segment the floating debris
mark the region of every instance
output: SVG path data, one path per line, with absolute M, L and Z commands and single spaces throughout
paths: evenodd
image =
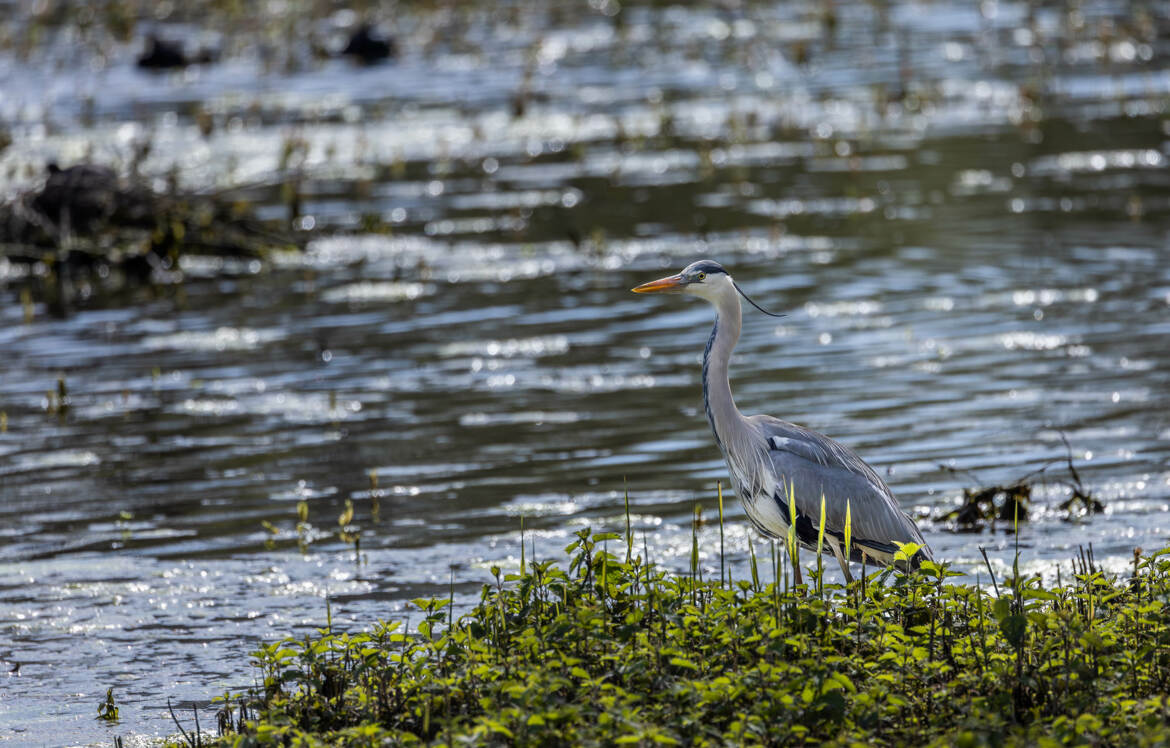
M 979 532 L 987 525 L 999 521 L 1009 523 L 1009 532 L 1019 522 L 1027 521 L 1031 511 L 1033 484 L 1036 478 L 1047 474 L 1048 469 L 1060 460 L 1054 460 L 1029 474 L 1008 484 L 987 486 L 974 489 L 964 488 L 962 501 L 959 506 L 938 516 L 936 520 L 949 524 L 957 532 Z M 1061 438 L 1065 445 L 1068 477 L 1054 477 L 1052 481 L 1070 488 L 1071 496 L 1057 506 L 1068 513 L 1067 519 L 1104 512 L 1104 506 L 1084 485 L 1073 462 L 1071 446 L 1062 432 Z M 950 472 L 960 472 L 951 467 L 940 464 L 939 467 Z
M 159 71 L 179 69 L 196 64 L 208 64 L 216 61 L 219 52 L 202 46 L 192 54 L 187 54 L 185 46 L 181 41 L 163 38 L 152 34 L 145 39 L 142 52 L 137 59 L 137 67 L 146 70 Z
M 1028 519 L 1031 501 L 1032 485 L 1022 479 L 1007 485 L 998 485 L 977 489 L 963 489 L 963 500 L 959 507 L 943 514 L 939 519 L 952 524 L 957 532 L 976 532 L 982 530 L 984 525 L 999 520 L 1014 524 Z
M 119 183 L 116 173 L 110 168 L 92 164 L 81 164 L 62 170 L 55 162 L 47 165 L 48 176 L 42 188 L 31 196 L 30 206 L 35 212 L 33 218 L 43 218 L 47 223 L 37 222 L 51 232 L 55 228 L 58 235 L 72 230 L 82 232 L 91 232 L 101 223 L 109 220 L 120 206 L 140 204 L 137 199 L 122 201 L 119 197 L 128 197 Z
M 394 38 L 384 34 L 371 24 L 364 24 L 351 35 L 341 54 L 351 58 L 364 65 L 372 65 L 397 56 L 397 45 Z
M 173 185 L 165 192 L 156 191 L 140 178 L 124 177 L 103 164 L 83 163 L 66 168 L 50 163 L 43 183 L 0 204 L 0 258 L 41 269 L 37 274 L 59 288 L 45 296 L 69 295 L 62 282 L 90 274 L 106 278 L 112 268 L 126 278 L 143 282 L 174 282 L 181 278 L 178 259 L 185 254 L 260 259 L 273 250 L 300 247 L 296 236 L 275 224 L 255 218 L 249 203 L 234 199 L 230 193 L 204 193 L 184 191 Z
M 171 40 L 162 39 L 151 35 L 145 41 L 143 51 L 137 61 L 137 66 L 142 69 L 155 70 L 165 70 L 185 67 L 189 62 L 186 56 L 181 43 Z

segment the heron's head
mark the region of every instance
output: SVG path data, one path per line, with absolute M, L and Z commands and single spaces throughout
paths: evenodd
M 685 293 L 703 298 L 710 302 L 718 305 L 720 299 L 739 293 L 753 306 L 769 316 L 778 317 L 786 316 L 766 311 L 747 296 L 720 264 L 711 260 L 700 260 L 689 265 L 677 275 L 669 276 L 637 286 L 632 291 L 636 293 Z
M 636 293 L 686 293 L 713 301 L 719 296 L 728 292 L 734 292 L 734 285 L 728 273 L 719 263 L 709 260 L 701 260 L 691 264 L 678 274 L 642 284 L 631 290 Z

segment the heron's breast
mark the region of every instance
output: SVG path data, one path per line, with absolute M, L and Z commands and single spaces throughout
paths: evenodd
M 776 482 L 771 473 L 761 471 L 761 466 L 748 467 L 736 463 L 724 454 L 734 489 L 749 519 L 758 530 L 767 535 L 782 537 L 788 533 L 788 519 L 784 516 L 775 500 Z

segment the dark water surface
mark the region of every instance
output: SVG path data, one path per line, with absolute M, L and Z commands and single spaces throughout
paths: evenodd
M 869 5 L 838 4 L 833 34 L 819 6 L 623 9 L 618 22 L 601 9 L 406 19 L 401 60 L 368 70 L 333 61 L 283 73 L 245 52 L 186 74 L 150 76 L 135 70 L 129 46 L 96 68 L 45 50 L 26 60 L 0 53 L 0 114 L 15 140 L 0 156 L 0 188 L 11 195 L 49 158 L 126 161 L 137 140 L 153 142 L 142 170 L 209 187 L 269 180 L 289 138 L 306 143 L 303 214 L 325 233 L 302 254 L 282 254 L 269 264 L 186 260 L 184 283 L 141 290 L 85 286 L 64 318 L 38 305 L 27 323 L 19 298 L 24 270 L 0 259 L 0 567 L 0 657 L 21 671 L 0 677 L 0 744 L 87 743 L 173 731 L 165 700 L 189 705 L 254 683 L 246 656 L 259 642 L 323 626 L 330 596 L 334 626 L 361 628 L 377 618 L 405 618 L 410 597 L 455 592 L 466 605 L 496 565 L 517 565 L 520 517 L 533 530 L 538 555 L 557 555 L 576 529 L 621 526 L 626 486 L 636 527 L 656 560 L 685 565 L 696 501 L 710 519 L 724 469 L 701 413 L 699 362 L 712 311 L 697 299 L 635 297 L 627 289 L 705 256 L 722 261 L 758 302 L 791 315 L 778 322 L 749 311 L 731 372 L 739 407 L 810 425 L 850 445 L 882 472 L 940 557 L 982 577 L 981 544 L 1003 570 L 1016 540 L 1006 533 L 957 534 L 929 517 L 958 502 L 963 487 L 1013 480 L 1065 455 L 1065 434 L 1083 481 L 1108 508 L 1103 517 L 1067 522 L 1063 463 L 1037 484 L 1033 517 L 1019 535 L 1024 569 L 1048 574 L 1088 542 L 1108 569 L 1123 570 L 1135 546 L 1157 549 L 1170 537 L 1170 275 L 1166 17 L 1120 4 L 1078 15 L 1021 3 L 896 3 L 882 16 Z M 739 507 L 729 506 L 727 554 L 742 575 L 752 534 Z M 362 562 L 335 535 L 347 499 L 353 502 Z M 95 720 L 98 703 L 113 685 L 123 721 L 110 728 Z M 703 527 L 704 564 L 718 569 L 718 526 Z M 308 503 L 305 553 L 297 548 L 297 502 Z M 250 191 L 280 216 L 276 189 Z M 521 117 L 512 112 L 526 77 L 531 94 Z M 197 108 L 218 125 L 207 137 L 195 125 Z M 55 408 L 57 378 L 66 380 L 68 408 Z

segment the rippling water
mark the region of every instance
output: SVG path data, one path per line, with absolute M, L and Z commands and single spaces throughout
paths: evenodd
M 328 594 L 335 625 L 359 628 L 376 618 L 404 618 L 409 598 L 449 592 L 471 601 L 494 564 L 516 565 L 522 516 L 541 556 L 556 555 L 580 527 L 621 527 L 626 489 L 636 530 L 656 561 L 685 565 L 696 502 L 711 519 L 724 469 L 701 413 L 699 362 L 712 311 L 696 299 L 634 297 L 627 289 L 704 256 L 720 260 L 762 305 L 790 313 L 780 323 L 749 311 L 731 371 L 739 407 L 812 426 L 852 446 L 882 473 L 942 559 L 984 575 L 979 546 L 1003 569 L 1016 541 L 1006 533 L 957 534 L 932 519 L 957 502 L 963 487 L 1011 481 L 1065 456 L 1065 434 L 1082 479 L 1108 508 L 1103 517 L 1067 522 L 1062 462 L 1037 484 L 1034 514 L 1019 536 L 1024 568 L 1048 574 L 1088 542 L 1108 568 L 1124 568 L 1133 548 L 1167 545 L 1170 486 L 1170 276 L 1166 128 L 1170 73 L 1158 63 L 1167 19 L 1089 12 L 1078 20 L 1044 7 L 998 3 L 894 5 L 886 15 L 842 2 L 831 39 L 817 7 L 625 8 L 618 24 L 603 12 L 551 11 L 458 27 L 467 48 L 434 50 L 406 35 L 400 62 L 364 71 L 336 62 L 282 74 L 245 55 L 179 76 L 146 77 L 126 54 L 86 72 L 0 56 L 0 114 L 17 138 L 0 156 L 0 186 L 10 193 L 49 155 L 68 163 L 88 150 L 123 160 L 137 138 L 154 142 L 143 171 L 163 175 L 176 163 L 187 185 L 252 183 L 273 173 L 286 137 L 306 140 L 304 213 L 323 234 L 302 254 L 282 254 L 267 265 L 186 259 L 184 284 L 143 290 L 81 285 L 76 308 L 59 318 L 38 305 L 27 322 L 19 300 L 23 269 L 0 261 L 0 582 L 0 657 L 21 669 L 0 679 L 0 743 L 88 742 L 172 730 L 165 700 L 200 703 L 254 681 L 245 657 L 259 642 L 323 625 Z M 735 574 L 744 574 L 751 533 L 739 506 L 728 506 L 727 549 Z M 361 535 L 360 564 L 334 533 L 348 499 Z M 109 685 L 122 706 L 123 723 L 110 729 L 93 718 Z M 718 525 L 703 526 L 704 564 L 718 569 Z M 432 42 L 449 28 L 426 17 L 403 21 Z M 204 137 L 193 120 L 196 106 L 212 113 L 218 128 Z M 283 214 L 274 189 L 251 187 L 256 200 Z M 526 77 L 533 95 L 521 117 L 511 110 Z M 297 502 L 310 512 L 298 550 Z M 371 216 L 393 232 L 361 233 Z M 76 92 L 103 92 L 86 111 Z M 68 407 L 58 408 L 57 379 L 65 380 Z

